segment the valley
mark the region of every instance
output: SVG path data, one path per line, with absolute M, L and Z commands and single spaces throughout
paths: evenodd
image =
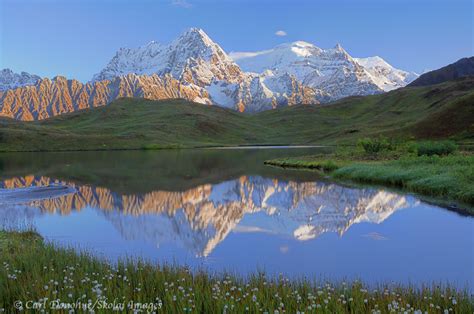
M 433 86 L 409 87 L 378 95 L 346 98 L 326 106 L 308 105 L 299 105 L 250 115 L 223 108 L 192 103 L 182 100 L 168 100 L 154 101 L 142 99 L 125 98 L 117 100 L 109 106 L 84 110 L 36 122 L 25 122 L 1 118 L 0 150 L 5 151 L 107 150 L 118 149 L 152 149 L 247 145 L 355 144 L 358 138 L 379 135 L 402 138 L 450 138 L 468 144 L 473 142 L 473 116 L 474 82 L 472 78 L 463 78 Z

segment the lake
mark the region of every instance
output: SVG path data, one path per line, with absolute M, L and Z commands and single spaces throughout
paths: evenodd
M 260 270 L 275 275 L 282 273 L 291 277 L 310 277 L 334 280 L 359 279 L 372 284 L 392 281 L 419 285 L 423 283 L 449 283 L 474 290 L 474 219 L 424 202 L 413 196 L 381 188 L 339 185 L 312 171 L 280 169 L 263 165 L 264 160 L 277 157 L 305 155 L 325 150 L 321 148 L 304 147 L 295 149 L 272 148 L 260 149 L 213 149 L 191 150 L 40 153 L 0 153 L 0 187 L 6 189 L 53 185 L 68 186 L 73 189 L 55 187 L 59 194 L 52 198 L 38 197 L 27 201 L 20 197 L 0 196 L 0 225 L 10 228 L 34 227 L 44 238 L 61 246 L 72 246 L 112 261 L 126 257 L 138 257 L 162 263 L 169 263 L 216 271 L 228 271 L 243 275 Z

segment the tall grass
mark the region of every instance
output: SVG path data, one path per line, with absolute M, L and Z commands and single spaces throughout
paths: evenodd
M 290 280 L 281 276 L 277 278 L 268 278 L 263 274 L 258 273 L 246 279 L 226 274 L 210 274 L 203 272 L 191 272 L 183 267 L 160 266 L 141 261 L 128 260 L 113 265 L 84 253 L 78 254 L 71 250 L 57 248 L 50 244 L 46 244 L 34 233 L 0 232 L 0 311 L 14 312 L 19 300 L 26 311 L 27 301 L 32 300 L 50 306 L 50 300 L 58 300 L 66 304 L 91 304 L 98 313 L 110 312 L 96 307 L 114 303 L 118 306 L 122 301 L 126 306 L 141 304 L 146 307 L 144 312 L 181 313 L 185 312 L 200 313 L 277 313 L 317 312 L 322 313 L 364 313 L 373 311 L 388 312 L 392 310 L 399 312 L 418 310 L 417 311 L 467 313 L 474 311 L 473 297 L 467 291 L 457 290 L 451 287 L 435 285 L 417 288 L 392 284 L 370 289 L 360 282 L 347 283 L 343 282 L 337 284 L 305 280 Z M 69 312 L 67 309 L 57 313 Z
M 407 157 L 396 160 L 387 161 L 375 163 L 356 163 L 340 168 L 333 172 L 333 176 L 340 179 L 347 179 L 362 182 L 388 185 L 402 188 L 406 190 L 430 196 L 460 201 L 465 203 L 474 204 L 474 156 L 456 155 L 440 157 L 436 155 L 434 156 Z

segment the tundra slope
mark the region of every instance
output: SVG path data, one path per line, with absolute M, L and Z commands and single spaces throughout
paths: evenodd
M 7 151 L 123 149 L 209 146 L 222 145 L 283 144 L 316 144 L 353 142 L 358 138 L 383 134 L 390 137 L 453 138 L 460 140 L 474 140 L 474 78 L 466 78 L 428 87 L 408 87 L 378 95 L 345 98 L 328 106 L 315 106 L 301 105 L 262 112 L 251 115 L 215 106 L 206 106 L 182 100 L 166 100 L 156 101 L 125 98 L 117 100 L 109 106 L 80 111 L 41 121 L 25 122 L 1 118 L 0 148 Z

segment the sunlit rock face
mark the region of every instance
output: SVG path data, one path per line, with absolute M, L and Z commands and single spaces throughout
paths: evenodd
M 133 74 L 96 82 L 82 83 L 76 80 L 71 80 L 58 76 L 51 80 L 47 78 L 38 80 L 35 85 L 21 87 L 8 90 L 0 96 L 0 116 L 12 118 L 25 121 L 40 120 L 63 114 L 85 109 L 107 105 L 114 100 L 123 97 L 134 97 L 155 100 L 178 98 L 210 104 L 207 92 L 196 86 L 187 86 L 182 84 L 168 75 L 161 77 L 156 75 L 146 76 L 140 76 Z
M 169 242 L 177 243 L 199 256 L 207 256 L 231 232 L 264 232 L 289 236 L 302 241 L 316 238 L 324 233 L 335 232 L 342 236 L 351 225 L 361 222 L 380 223 L 396 211 L 402 208 L 414 205 L 414 201 L 393 193 L 379 190 L 346 188 L 335 184 L 318 182 L 302 182 L 282 181 L 255 176 L 244 176 L 237 179 L 214 184 L 205 184 L 182 192 L 160 191 L 134 195 L 120 195 L 106 188 L 75 184 L 71 182 L 63 182 L 45 177 L 28 177 L 14 178 L 1 182 L 0 187 L 10 189 L 22 187 L 62 184 L 74 187 L 77 193 L 65 195 L 59 198 L 29 202 L 25 208 L 31 216 L 32 208 L 39 208 L 38 214 L 57 214 L 66 215 L 87 207 L 96 209 L 118 229 L 125 239 L 144 239 L 157 245 Z M 8 216 L 10 211 L 1 210 L 2 216 Z

